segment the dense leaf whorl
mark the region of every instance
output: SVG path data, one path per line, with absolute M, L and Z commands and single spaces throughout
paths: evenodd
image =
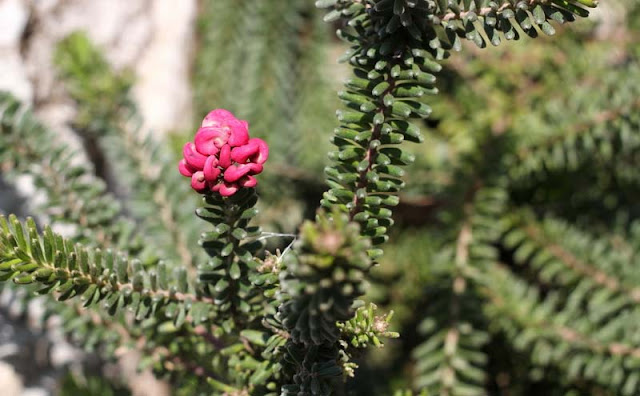
M 255 311 L 260 310 L 262 295 L 250 284 L 249 273 L 257 271 L 258 263 L 253 256 L 262 248 L 262 243 L 256 239 L 260 234 L 260 227 L 248 225 L 258 211 L 255 207 L 258 198 L 254 188 L 245 188 L 230 197 L 223 197 L 216 193 L 207 194 L 203 198 L 204 205 L 196 210 L 196 215 L 214 225 L 214 229 L 201 234 L 200 243 L 210 257 L 209 261 L 199 267 L 199 279 L 203 284 L 207 295 L 214 298 L 219 317 L 223 321 L 223 327 L 229 331 L 233 325 L 233 320 L 244 322 L 255 315 Z
M 281 284 L 285 300 L 279 310 L 277 317 L 290 336 L 285 348 L 285 368 L 291 372 L 290 377 L 294 383 L 284 387 L 282 395 L 297 394 L 329 395 L 334 390 L 335 380 L 341 378 L 342 370 L 339 364 L 340 350 L 337 345 L 341 335 L 337 322 L 349 320 L 354 314 L 353 306 L 356 298 L 364 293 L 364 277 L 371 264 L 367 251 L 370 245 L 368 240 L 361 237 L 358 225 L 349 221 L 347 214 L 335 212 L 332 217 L 320 212 L 315 223 L 307 222 L 302 226 L 300 238 L 294 248 L 294 252 L 286 256 L 284 262 L 285 270 L 281 275 Z
M 285 327 L 290 333 L 292 341 L 308 345 L 334 344 L 338 339 L 340 334 L 335 322 L 348 320 L 353 315 L 352 306 L 355 299 L 364 293 L 363 278 L 370 265 L 370 260 L 366 253 L 369 246 L 369 241 L 359 236 L 359 228 L 356 224 L 348 222 L 347 216 L 339 215 L 329 218 L 320 213 L 316 223 L 307 222 L 302 226 L 300 238 L 296 245 L 294 254 L 287 255 L 285 261 L 286 270 L 281 280 L 283 291 L 292 298 L 282 305 L 279 314 Z
M 346 81 L 345 90 L 338 93 L 348 109 L 338 111 L 339 126 L 335 131 L 333 142 L 337 149 L 329 154 L 333 164 L 326 169 L 330 189 L 325 194 L 322 203 L 325 207 L 337 207 L 349 214 L 349 218 L 361 224 L 362 234 L 371 239 L 374 246 L 386 242 L 388 229 L 393 223 L 390 208 L 398 204 L 398 192 L 404 187 L 402 166 L 413 163 L 414 157 L 399 146 L 405 141 L 420 142 L 422 138 L 418 127 L 407 120 L 414 118 L 427 118 L 432 109 L 422 101 L 424 96 L 437 93 L 434 73 L 442 69 L 435 59 L 445 56 L 444 50 L 430 48 L 428 42 L 434 31 L 413 14 L 423 12 L 422 7 L 391 7 L 389 2 L 369 3 L 338 2 L 317 2 L 321 5 L 333 4 L 325 20 L 346 19 L 346 27 L 338 32 L 338 36 L 352 45 L 344 58 L 352 66 L 354 75 Z M 382 253 L 380 249 L 372 249 L 368 252 L 374 259 Z

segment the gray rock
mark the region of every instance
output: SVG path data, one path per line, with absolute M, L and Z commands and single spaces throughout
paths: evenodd
M 0 361 L 0 389 L 2 389 L 2 396 L 21 396 L 23 389 L 22 381 L 19 375 L 17 374 L 12 366 L 4 362 Z

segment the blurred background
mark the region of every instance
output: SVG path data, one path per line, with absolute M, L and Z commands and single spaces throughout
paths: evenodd
M 225 107 L 250 123 L 251 133 L 268 141 L 271 147 L 270 163 L 260 183 L 262 225 L 266 230 L 293 233 L 303 219 L 312 217 L 324 190 L 323 170 L 339 103 L 336 94 L 349 70 L 336 62 L 346 47 L 334 37 L 335 27 L 324 23 L 312 0 L 0 0 L 0 90 L 7 90 L 32 106 L 39 118 L 94 165 L 108 182 L 118 178 L 89 139 L 74 128 L 83 114 L 60 75 L 65 66 L 65 53 L 58 43 L 78 31 L 96 47 L 114 69 L 113 76 L 94 83 L 101 88 L 85 100 L 100 104 L 101 92 L 130 91 L 153 139 L 167 142 L 178 156 L 181 143 L 193 134 L 202 117 L 212 108 Z M 395 310 L 392 330 L 401 332 L 401 337 L 375 353 L 361 371 L 360 381 L 380 382 L 383 396 L 396 384 L 407 384 L 413 368 L 407 353 L 419 342 L 417 306 L 423 305 L 431 275 L 429 261 L 437 247 L 431 242 L 439 231 L 435 219 L 443 203 L 439 193 L 452 183 L 450 169 L 474 148 L 479 130 L 499 134 L 507 130 L 524 137 L 531 132 L 527 125 L 537 125 L 538 139 L 545 139 L 543 124 L 550 121 L 541 115 L 550 102 L 560 110 L 571 107 L 571 92 L 559 86 L 588 86 L 589 78 L 640 55 L 640 7 L 633 1 L 609 0 L 593 13 L 595 17 L 559 28 L 556 36 L 504 44 L 497 48 L 477 49 L 472 43 L 446 61 L 438 82 L 442 95 L 430 99 L 435 114 L 421 126 L 427 142 L 409 147 L 418 157 L 407 173 L 407 187 L 395 212 L 396 225 L 380 265 L 374 272 L 369 300 L 376 302 L 383 311 Z M 162 395 L 170 392 L 146 373 L 136 374 L 125 360 L 116 365 L 107 365 L 88 353 L 74 349 L 56 329 L 55 318 L 43 318 L 37 302 L 23 308 L 14 295 L 5 289 L 0 295 L 0 395 L 42 396 L 52 394 L 121 394 Z M 27 177 L 10 186 L 2 181 L 0 172 L 0 212 L 26 215 L 38 197 Z M 544 384 L 533 382 L 510 394 L 544 394 Z M 613 190 L 608 205 L 614 209 L 621 199 L 634 200 Z M 568 220 L 581 222 L 579 207 L 588 203 L 575 202 L 575 213 L 566 213 Z M 122 195 L 115 183 L 108 183 L 113 192 Z M 499 367 L 492 374 L 499 378 Z M 283 246 L 274 240 L 272 247 Z

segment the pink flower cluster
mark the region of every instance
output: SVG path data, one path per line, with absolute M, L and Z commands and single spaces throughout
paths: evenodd
M 248 125 L 246 121 L 236 119 L 234 115 L 225 109 L 216 109 L 207 114 L 195 136 L 194 142 L 187 142 L 183 149 L 184 158 L 179 162 L 179 170 L 182 175 L 191 178 L 191 187 L 202 194 L 208 191 L 218 192 L 223 196 L 231 196 L 244 187 L 253 187 L 258 183 L 254 176 L 262 172 L 264 164 L 268 157 L 269 151 L 268 146 L 261 138 L 249 138 Z

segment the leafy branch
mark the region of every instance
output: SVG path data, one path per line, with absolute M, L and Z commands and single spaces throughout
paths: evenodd
M 603 244 L 597 245 L 587 237 L 571 227 L 549 220 L 542 224 L 538 223 L 525 213 L 513 216 L 503 237 L 504 245 L 513 251 L 514 260 L 517 264 L 530 266 L 537 274 L 540 280 L 551 285 L 574 286 L 578 283 L 588 282 L 594 287 L 602 287 L 617 295 L 623 295 L 630 305 L 640 302 L 640 288 L 636 287 L 628 278 L 627 271 L 620 271 L 610 265 L 617 261 L 614 248 L 610 246 L 603 250 Z M 635 258 L 625 256 L 622 260 L 629 260 L 633 262 Z M 564 236 L 562 244 L 558 242 L 560 234 Z
M 522 280 L 514 276 L 502 265 L 496 264 L 490 268 L 491 280 L 483 276 L 481 292 L 492 302 L 484 307 L 495 325 L 512 337 L 518 337 L 519 342 L 515 344 L 516 348 L 530 351 L 533 362 L 541 366 L 553 365 L 563 367 L 569 379 L 593 381 L 625 395 L 635 394 L 638 378 L 636 370 L 640 351 L 634 343 L 626 343 L 609 331 L 613 326 L 596 327 L 583 313 L 574 313 L 570 303 L 563 307 L 556 293 L 540 300 L 538 291 L 525 285 Z M 605 357 L 612 363 L 607 365 L 607 376 L 602 376 L 599 371 L 594 369 L 604 362 Z
M 85 307 L 102 302 L 104 307 L 110 314 L 114 314 L 126 306 L 133 311 L 137 320 L 142 320 L 160 312 L 174 320 L 177 328 L 188 318 L 196 324 L 208 321 L 213 310 L 213 300 L 199 294 L 196 287 L 188 284 L 185 270 L 177 270 L 171 275 L 164 264 L 160 263 L 155 270 L 146 272 L 138 260 L 129 261 L 124 255 L 116 254 L 110 250 L 88 249 L 71 242 L 52 232 L 47 226 L 42 234 L 38 234 L 34 220 L 29 219 L 24 227 L 13 215 L 8 221 L 3 215 L 0 219 L 0 228 L 3 233 L 0 239 L 1 281 L 13 280 L 17 284 L 37 284 L 43 287 L 38 292 L 42 294 L 56 292 L 60 302 L 77 296 L 83 301 Z
M 152 244 L 149 240 L 145 245 L 136 234 L 136 226 L 122 217 L 122 209 L 118 201 L 106 192 L 105 183 L 94 176 L 91 168 L 83 164 L 78 164 L 74 153 L 66 146 L 59 144 L 53 133 L 40 124 L 31 112 L 12 96 L 6 93 L 0 93 L 0 163 L 3 171 L 9 176 L 28 174 L 33 176 L 36 187 L 47 194 L 48 200 L 42 209 L 54 223 L 75 225 L 74 233 L 79 241 L 104 247 L 113 246 L 125 251 L 138 252 L 144 248 L 146 257 L 143 261 L 154 260 L 150 253 Z

